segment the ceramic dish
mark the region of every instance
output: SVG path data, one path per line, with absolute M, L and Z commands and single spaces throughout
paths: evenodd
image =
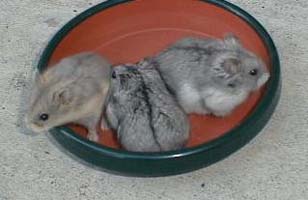
M 263 128 L 271 116 L 278 101 L 280 92 L 280 69 L 278 55 L 274 44 L 270 36 L 258 21 L 238 7 L 225 1 L 217 0 L 200 1 L 194 0 L 145 0 L 130 1 L 122 0 L 110 0 L 93 7 L 79 15 L 66 24 L 50 41 L 41 58 L 38 67 L 41 71 L 65 57 L 84 51 L 95 51 L 107 57 L 114 64 L 120 63 L 135 62 L 147 56 L 154 55 L 163 49 L 169 44 L 185 36 L 195 36 L 219 38 L 230 31 L 239 37 L 244 46 L 260 56 L 266 63 L 271 73 L 271 77 L 268 83 L 259 91 L 252 94 L 247 101 L 237 108 L 230 116 L 223 118 L 218 118 L 211 116 L 204 116 L 190 115 L 191 128 L 191 138 L 186 148 L 177 151 L 156 153 L 132 153 L 120 149 L 114 136 L 111 132 L 102 132 L 99 143 L 93 143 L 84 137 L 86 132 L 83 128 L 71 125 L 55 128 L 51 131 L 54 138 L 67 150 L 78 157 L 105 170 L 124 175 L 139 176 L 162 176 L 182 173 L 198 169 L 209 165 L 226 157 L 246 144 Z

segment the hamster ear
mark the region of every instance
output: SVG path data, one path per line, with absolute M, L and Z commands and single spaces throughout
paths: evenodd
M 146 57 L 144 58 L 140 61 L 137 63 L 137 66 L 140 68 L 147 68 L 151 63 L 151 58 L 150 57 Z
M 145 58 L 138 63 L 137 66 L 142 69 L 152 69 L 157 68 L 159 67 L 159 63 L 152 58 L 151 57 L 147 57 Z
M 224 38 L 224 42 L 226 46 L 230 48 L 237 49 L 242 48 L 242 45 L 238 37 L 233 34 L 227 34 Z
M 37 72 L 35 73 L 34 78 L 35 84 L 39 85 L 46 84 L 47 84 L 48 80 L 49 71 L 47 70 L 45 71 L 41 72 L 43 73 Z
M 65 88 L 61 89 L 57 91 L 55 91 L 52 95 L 52 101 L 56 103 L 58 105 L 68 105 L 72 102 L 73 98 L 72 92 L 68 89 L 70 88 Z
M 233 75 L 240 73 L 241 69 L 241 64 L 239 60 L 235 58 L 230 58 L 226 59 L 222 64 L 222 67 L 225 73 L 226 73 L 232 76 Z
M 42 82 L 43 84 L 42 75 L 38 72 L 37 71 L 34 75 L 34 81 L 36 85 L 40 85 Z

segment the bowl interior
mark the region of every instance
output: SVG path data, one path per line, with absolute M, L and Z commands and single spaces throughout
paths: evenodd
M 240 39 L 245 47 L 252 51 L 262 58 L 268 67 L 270 62 L 269 54 L 265 45 L 253 28 L 239 17 L 220 7 L 212 4 L 200 1 L 157 0 L 153 1 L 134 1 L 120 4 L 97 13 L 76 26 L 58 45 L 52 55 L 49 61 L 49 67 L 63 58 L 84 51 L 95 51 L 106 57 L 114 64 L 136 62 L 145 57 L 153 55 L 161 51 L 169 44 L 185 36 L 196 36 L 203 37 L 222 38 L 225 34 L 230 32 L 236 34 Z M 219 118 L 211 116 L 190 115 L 191 129 L 191 137 L 187 147 L 194 146 L 205 143 L 221 136 L 238 125 L 251 113 L 258 103 L 265 89 L 265 87 L 260 90 L 252 94 L 247 101 L 240 106 L 229 116 L 223 118 Z M 100 144 L 115 148 L 120 148 L 113 134 L 109 131 L 102 132 L 101 130 Z M 85 136 L 86 132 L 84 128 L 74 125 L 70 125 L 76 133 Z

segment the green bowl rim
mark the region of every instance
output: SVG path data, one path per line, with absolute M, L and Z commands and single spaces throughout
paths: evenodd
M 151 153 L 138 153 L 115 149 L 92 142 L 82 137 L 75 133 L 69 128 L 65 126 L 57 127 L 52 130 L 53 133 L 57 132 L 62 134 L 69 139 L 103 154 L 117 158 L 134 159 L 139 159 L 158 160 L 186 156 L 207 151 L 218 146 L 222 147 L 233 139 L 238 138 L 243 134 L 251 134 L 252 138 L 260 131 L 252 131 L 248 133 L 245 130 L 252 126 L 258 121 L 263 121 L 256 130 L 259 130 L 263 128 L 271 116 L 278 101 L 279 97 L 276 100 L 274 108 L 272 104 L 275 94 L 279 96 L 281 83 L 280 76 L 280 66 L 279 57 L 274 42 L 263 26 L 253 17 L 241 8 L 224 0 L 199 0 L 201 1 L 218 6 L 238 16 L 249 24 L 260 36 L 267 47 L 270 55 L 272 68 L 271 77 L 267 85 L 267 89 L 262 99 L 258 104 L 254 111 L 239 125 L 233 129 L 227 132 L 223 135 L 213 140 L 197 146 L 174 151 Z M 110 0 L 94 6 L 76 16 L 60 29 L 52 38 L 43 52 L 37 66 L 40 73 L 47 67 L 50 57 L 57 46 L 66 35 L 75 27 L 89 17 L 99 12 L 122 3 L 132 2 L 134 0 Z M 239 143 L 235 150 L 240 149 L 244 144 Z M 224 154 L 224 148 L 221 148 L 221 153 Z M 226 154 L 224 158 L 230 154 Z M 263 113 L 268 113 L 267 116 Z

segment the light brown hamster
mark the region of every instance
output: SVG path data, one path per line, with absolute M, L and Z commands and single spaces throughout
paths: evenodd
M 111 64 L 104 58 L 94 53 L 86 52 L 65 58 L 55 65 L 49 68 L 42 73 L 36 75 L 34 87 L 30 99 L 30 107 L 26 117 L 26 123 L 34 132 L 42 132 L 50 129 L 54 127 L 70 123 L 75 123 L 85 126 L 88 130 L 88 139 L 94 141 L 98 141 L 98 135 L 96 129 L 96 127 L 100 120 L 105 102 L 110 83 L 110 76 Z

